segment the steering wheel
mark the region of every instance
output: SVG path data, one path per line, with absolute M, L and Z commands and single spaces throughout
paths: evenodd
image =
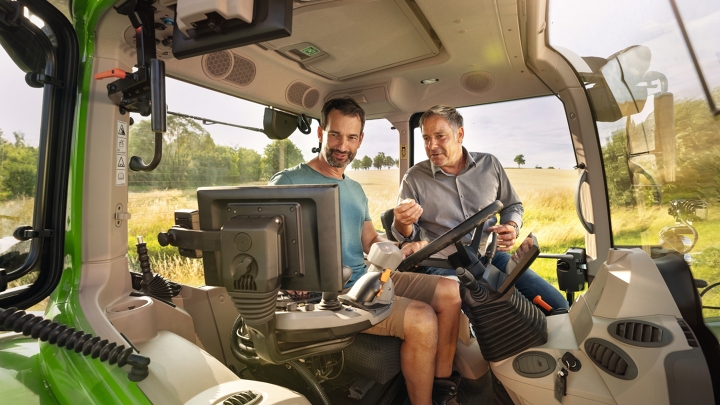
M 451 229 L 418 251 L 409 256 L 399 264 L 397 270 L 402 272 L 410 270 L 434 254 L 462 239 L 466 235 L 476 228 L 482 229 L 483 224 L 490 218 L 503 209 L 503 204 L 498 199 L 455 227 Z

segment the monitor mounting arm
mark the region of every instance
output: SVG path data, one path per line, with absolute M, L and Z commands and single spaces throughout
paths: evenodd
M 151 115 L 151 128 L 155 135 L 155 151 L 153 159 L 149 164 L 145 164 L 142 158 L 138 156 L 132 156 L 129 166 L 132 171 L 151 171 L 159 165 L 162 155 L 162 136 L 166 129 L 165 63 L 156 57 L 154 9 L 152 4 L 156 0 L 128 0 L 115 8 L 119 14 L 128 16 L 135 30 L 137 62 L 135 72 L 126 72 L 121 69 L 114 69 L 96 74 L 95 79 L 103 79 L 113 77 L 118 79 L 107 85 L 108 97 L 120 108 L 120 113 L 124 115 L 128 112 L 136 112 L 144 116 Z

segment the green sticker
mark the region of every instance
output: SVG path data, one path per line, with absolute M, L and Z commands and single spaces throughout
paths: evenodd
M 311 56 L 315 54 L 320 52 L 321 51 L 313 46 L 309 46 L 305 48 L 300 50 L 300 51 L 306 55 Z

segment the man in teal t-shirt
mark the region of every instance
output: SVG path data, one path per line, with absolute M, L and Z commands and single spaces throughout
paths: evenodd
M 274 175 L 270 181 L 270 185 L 303 184 L 339 184 L 342 251 L 342 261 L 344 265 L 349 266 L 352 270 L 352 275 L 345 287 L 351 287 L 366 271 L 362 244 L 358 243 L 358 235 L 361 235 L 365 222 L 371 220 L 368 208 L 368 200 L 360 184 L 354 180 L 345 176 L 341 179 L 326 176 L 315 170 L 307 164 L 303 163 L 295 167 L 285 170 Z
M 459 376 L 451 372 L 458 334 L 458 324 L 461 304 L 458 283 L 453 280 L 425 274 L 396 272 L 391 275 L 395 288 L 395 299 L 392 315 L 364 332 L 403 338 L 401 350 L 401 365 L 411 402 L 415 404 L 441 403 L 456 404 L 456 398 Z M 305 184 L 339 184 L 343 264 L 354 269 L 350 283 L 354 283 L 366 270 L 363 253 L 367 253 L 373 243 L 386 240 L 379 236 L 373 225 L 369 214 L 367 198 L 359 183 L 347 177 L 344 173 L 345 169 L 354 158 L 362 142 L 365 119 L 363 109 L 352 98 L 332 99 L 323 105 L 321 125 L 318 129 L 318 138 L 322 145 L 320 154 L 305 164 L 279 172 L 270 181 L 270 185 Z M 407 244 L 402 249 L 404 254 L 409 254 L 420 248 L 419 244 Z

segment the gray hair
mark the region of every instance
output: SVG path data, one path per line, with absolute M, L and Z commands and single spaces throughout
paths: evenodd
M 437 116 L 442 118 L 446 120 L 453 130 L 454 133 L 457 133 L 458 129 L 463 126 L 463 118 L 458 112 L 455 108 L 447 105 L 436 105 L 425 111 L 419 120 L 419 126 L 422 127 L 425 120 L 433 116 Z

